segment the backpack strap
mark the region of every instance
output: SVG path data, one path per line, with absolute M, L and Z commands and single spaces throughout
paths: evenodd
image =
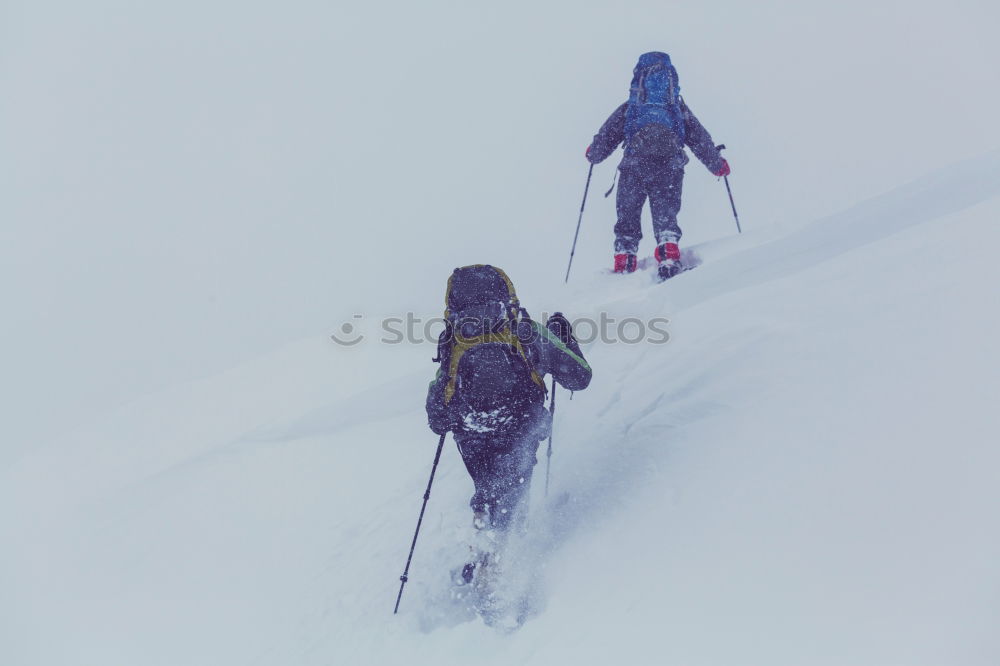
M 465 352 L 481 344 L 490 343 L 500 343 L 510 346 L 524 362 L 529 370 L 533 382 L 540 387 L 543 393 L 543 399 L 547 394 L 547 388 L 544 381 L 531 363 L 518 337 L 511 329 L 507 328 L 503 331 L 466 338 L 455 337 L 451 344 L 447 354 L 447 373 L 448 381 L 444 390 L 444 401 L 446 406 L 455 394 L 458 365 Z M 439 353 L 439 357 L 444 359 L 445 355 Z M 441 362 L 443 368 L 445 363 Z
M 641 104 L 647 103 L 648 91 L 646 88 L 646 78 L 650 75 L 665 68 L 662 63 L 655 63 L 643 69 L 640 75 L 637 85 L 637 102 Z
M 540 374 L 536 370 L 520 340 L 520 336 L 515 334 L 514 336 L 517 341 L 515 347 L 529 368 L 533 381 L 542 388 L 544 396 L 548 396 L 548 388 Z M 512 323 L 512 328 L 517 326 L 520 321 L 525 321 L 530 325 L 534 325 L 534 320 L 532 320 L 526 309 L 518 307 L 518 315 L 523 315 L 523 319 L 519 319 Z

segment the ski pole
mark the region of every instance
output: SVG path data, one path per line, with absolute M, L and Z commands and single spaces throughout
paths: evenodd
M 735 206 L 730 186 L 728 180 L 728 176 L 724 176 L 724 179 L 732 209 L 738 230 L 738 233 L 742 233 L 740 224 L 737 212 Z M 727 147 L 723 144 L 716 147 L 721 151 Z
M 554 423 L 550 427 L 550 432 L 548 440 L 547 454 L 546 471 L 545 494 L 546 498 L 548 495 L 549 485 L 550 467 L 552 452 L 552 448 L 553 434 L 552 430 Z M 555 379 L 553 376 L 552 383 L 552 391 L 550 399 L 550 414 L 554 421 L 556 386 Z
M 423 504 L 419 516 L 415 532 L 409 553 L 403 573 L 400 578 L 401 583 L 394 610 L 394 614 L 397 614 L 400 602 L 404 587 L 408 580 L 408 572 L 412 558 L 424 514 L 430 495 L 431 488 L 436 470 L 442 451 L 447 432 L 441 435 L 439 441 L 432 468 L 426 491 L 423 497 Z
M 565 279 L 565 283 L 568 283 L 568 280 L 577 242 L 588 192 L 594 166 L 592 162 L 588 172 L 585 189 L 579 215 L 578 222 L 575 233 Z

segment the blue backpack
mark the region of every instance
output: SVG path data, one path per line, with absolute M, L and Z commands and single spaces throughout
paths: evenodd
M 641 129 L 652 124 L 664 125 L 677 136 L 682 146 L 685 138 L 685 128 L 683 115 L 681 110 L 680 89 L 677 73 L 671 62 L 669 55 L 659 52 L 650 52 L 642 55 L 634 69 L 625 119 L 625 137 L 627 142 L 632 140 Z

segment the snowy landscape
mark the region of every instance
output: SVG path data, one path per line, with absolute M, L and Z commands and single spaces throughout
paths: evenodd
M 984 665 L 1000 663 L 1000 356 L 997 352 L 1000 230 L 1000 48 L 993 34 L 1000 11 L 993 3 L 688 3 L 326 6 L 317 4 L 10 2 L 0 7 L 0 136 L 5 427 L 0 465 L 0 665 L 657 664 Z M 504 267 L 532 315 L 560 310 L 576 321 L 669 319 L 667 344 L 579 338 L 595 376 L 587 391 L 558 393 L 548 496 L 537 468 L 527 531 L 511 552 L 517 583 L 530 592 L 530 615 L 516 631 L 498 631 L 452 598 L 450 578 L 471 539 L 470 480 L 450 436 L 445 444 L 398 615 L 392 609 L 437 444 L 423 411 L 434 341 L 380 342 L 386 318 L 438 318 L 451 269 L 476 262 Z M 608 113 L 624 100 L 635 57 L 652 48 L 672 54 L 687 101 L 726 150 L 743 232 L 738 235 L 724 184 L 693 160 L 685 178 L 682 250 L 694 269 L 658 285 L 647 268 L 629 276 L 609 275 L 615 197 L 604 198 L 618 156 L 595 168 L 570 281 L 562 283 L 588 166 L 582 152 Z M 348 330 L 363 340 L 338 345 Z

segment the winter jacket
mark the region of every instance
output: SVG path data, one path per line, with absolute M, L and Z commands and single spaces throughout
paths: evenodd
M 666 166 L 681 169 L 689 160 L 683 149 L 686 144 L 711 173 L 717 173 L 722 167 L 723 159 L 709 134 L 682 99 L 681 109 L 685 125 L 685 138 L 683 146 L 677 135 L 665 126 L 653 124 L 643 127 L 625 147 L 624 156 L 618 168 L 622 170 L 635 167 Z M 623 103 L 608 118 L 595 136 L 586 157 L 593 163 L 599 163 L 608 157 L 625 139 L 625 118 L 627 103 Z
M 571 335 L 567 343 L 546 327 L 530 319 L 524 319 L 518 323 L 517 334 L 529 362 L 541 378 L 550 373 L 560 385 L 571 391 L 583 390 L 589 385 L 592 375 L 592 370 L 583 355 L 577 342 Z M 429 425 L 437 435 L 451 430 L 457 439 L 473 435 L 464 431 L 463 418 L 455 401 L 445 404 L 445 388 L 449 380 L 442 367 L 429 387 L 426 404 Z M 552 417 L 545 408 L 542 399 L 522 407 L 517 422 L 505 435 L 515 439 L 519 437 L 533 438 L 537 441 L 546 437 Z

